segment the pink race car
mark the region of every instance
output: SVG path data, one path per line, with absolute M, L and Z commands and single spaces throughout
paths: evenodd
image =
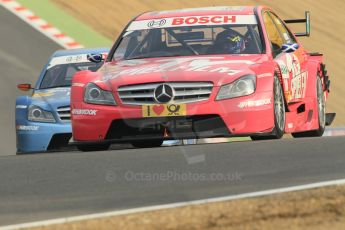
M 243 7 L 219 7 L 143 13 L 128 24 L 112 48 L 103 66 L 98 72 L 84 71 L 78 72 L 73 79 L 71 94 L 72 122 L 73 136 L 78 148 L 83 151 L 105 150 L 114 142 L 129 142 L 136 147 L 151 147 L 160 146 L 164 140 L 213 137 L 250 136 L 253 140 L 281 138 L 286 133 L 291 133 L 295 137 L 322 136 L 326 125 L 330 125 L 336 115 L 332 113 L 326 114 L 325 105 L 329 93 L 330 81 L 322 59 L 322 54 L 306 52 L 295 36 L 309 36 L 310 27 L 308 11 L 304 19 L 281 20 L 272 10 L 264 6 L 245 6 Z M 285 23 L 306 23 L 306 32 L 293 34 Z M 99 58 L 94 58 L 95 62 L 103 60 Z

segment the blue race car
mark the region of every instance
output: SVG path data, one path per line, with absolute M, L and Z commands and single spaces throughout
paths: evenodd
M 70 121 L 70 90 L 72 77 L 77 71 L 86 70 L 97 71 L 103 63 L 100 59 L 95 61 L 95 58 L 101 59 L 102 56 L 108 53 L 109 49 L 103 48 L 98 48 L 94 49 L 61 50 L 54 53 L 49 60 L 47 64 L 43 69 L 34 89 L 30 84 L 21 84 L 17 86 L 20 90 L 27 91 L 33 89 L 32 96 L 19 96 L 16 100 L 16 111 L 15 116 L 17 148 L 17 154 L 23 153 L 51 151 L 62 149 L 68 146 L 69 142 L 72 137 L 72 133 Z

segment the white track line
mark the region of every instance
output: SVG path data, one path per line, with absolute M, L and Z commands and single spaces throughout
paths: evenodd
M 197 205 L 235 200 L 247 198 L 251 198 L 265 196 L 275 194 L 298 191 L 302 190 L 318 188 L 328 186 L 341 185 L 345 184 L 345 179 L 340 179 L 338 180 L 327 181 L 301 185 L 281 188 L 261 191 L 241 194 L 221 197 L 199 200 L 185 202 L 181 202 L 161 205 L 152 206 L 115 211 L 100 213 L 85 215 L 55 219 L 33 222 L 6 226 L 0 227 L 0 230 L 5 230 L 22 229 L 36 227 L 40 227 L 52 225 L 57 224 L 62 224 L 79 221 L 83 221 L 93 219 L 118 216 L 158 210 L 189 206 L 190 205 Z
M 83 48 L 83 46 L 70 37 L 61 32 L 60 30 L 54 27 L 44 20 L 40 18 L 31 11 L 18 3 L 14 0 L 0 0 L 0 5 L 1 5 L 21 19 L 41 33 L 66 49 Z
M 326 128 L 325 132 L 324 132 L 323 136 L 345 136 L 345 127 L 328 127 L 330 128 Z

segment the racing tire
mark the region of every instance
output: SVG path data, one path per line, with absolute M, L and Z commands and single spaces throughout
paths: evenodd
M 109 143 L 103 143 L 101 144 L 90 144 L 76 145 L 77 149 L 80 151 L 84 152 L 99 151 L 105 151 L 109 149 L 111 144 Z
M 274 99 L 274 122 L 275 126 L 271 134 L 269 135 L 254 135 L 250 136 L 252 140 L 257 141 L 255 140 L 260 140 L 281 139 L 284 134 L 286 117 L 285 110 L 285 103 L 283 91 L 282 86 L 277 76 L 275 76 L 274 79 L 274 85 L 273 89 Z
M 294 138 L 313 137 L 318 137 L 322 136 L 325 130 L 326 122 L 326 112 L 324 95 L 322 83 L 321 79 L 318 74 L 317 79 L 317 86 L 316 84 L 317 90 L 317 99 L 318 117 L 318 121 L 319 127 L 317 130 L 313 130 L 304 132 L 293 133 L 291 134 Z
M 163 143 L 163 139 L 155 139 L 153 140 L 145 140 L 131 141 L 132 146 L 138 148 L 143 148 L 160 147 Z

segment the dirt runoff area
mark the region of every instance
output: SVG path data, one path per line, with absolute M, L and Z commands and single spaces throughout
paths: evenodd
M 96 219 L 59 225 L 55 225 L 34 229 L 47 230 L 92 229 L 121 229 L 132 230 L 151 229 L 188 230 L 201 229 L 214 230 L 237 229 L 246 229 L 250 230 L 257 229 L 311 229 L 315 230 L 322 229 L 345 229 L 345 185 L 293 192 L 285 193 L 262 197 L 221 202 L 154 211 Z

